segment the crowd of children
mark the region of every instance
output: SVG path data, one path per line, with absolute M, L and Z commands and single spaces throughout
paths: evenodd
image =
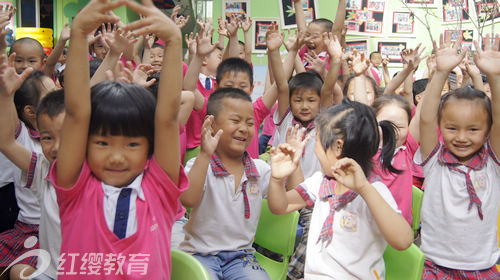
M 39 41 L 29 38 L 17 39 L 7 52 L 6 27 L 16 10 L 11 7 L 0 10 L 0 207 L 5 214 L 0 217 L 0 279 L 169 279 L 172 271 L 170 253 L 173 248 L 187 252 L 200 261 L 212 279 L 271 279 L 256 258 L 254 241 L 263 201 L 266 197 L 271 211 L 279 215 L 299 211 L 300 234 L 289 264 L 287 279 L 384 279 L 386 275 L 383 254 L 387 246 L 403 251 L 413 244 L 412 217 L 412 186 L 424 190 L 419 247 L 426 256 L 422 279 L 500 279 L 496 265 L 500 258 L 497 229 L 500 200 L 500 166 L 500 101 L 500 35 L 486 37 L 482 46 L 475 42 L 474 62 L 468 60 L 460 42 L 434 42 L 432 54 L 426 57 L 420 45 L 401 52 L 404 68 L 391 79 L 385 58 L 376 52 L 369 54 L 345 51 L 345 0 L 339 0 L 334 22 L 323 18 L 307 23 L 302 8 L 296 11 L 297 31 L 285 37 L 275 22 L 266 33 L 268 72 L 264 94 L 252 101 L 254 85 L 249 32 L 252 25 L 251 17 L 218 19 L 219 41 L 214 42 L 212 22 L 197 21 L 199 33 L 182 36 L 181 30 L 189 20 L 175 8 L 170 18 L 157 8 L 152 0 L 130 1 L 91 0 L 61 32 L 57 45 L 47 58 Z M 125 25 L 112 11 L 122 5 L 142 16 L 136 21 Z M 424 79 L 415 80 L 415 71 L 424 59 L 428 59 Z M 457 85 L 450 85 L 448 77 L 451 71 L 464 73 Z M 187 44 L 189 57 L 183 62 L 183 38 Z M 245 43 L 237 40 L 240 27 L 245 35 Z M 288 53 L 283 59 L 279 51 L 284 45 Z

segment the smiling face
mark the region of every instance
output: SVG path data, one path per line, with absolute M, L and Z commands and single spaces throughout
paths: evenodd
M 217 153 L 227 155 L 231 157 L 241 157 L 252 141 L 255 131 L 254 123 L 253 106 L 251 102 L 240 99 L 230 98 L 226 98 L 221 101 L 222 103 L 221 109 L 218 113 L 215 119 L 214 131 L 224 130 L 217 147 Z
M 150 53 L 150 63 L 152 67 L 152 69 L 156 72 L 161 70 L 163 59 L 164 49 L 163 49 L 159 47 L 154 47 L 156 48 L 151 48 Z
M 482 147 L 486 140 L 489 132 L 488 121 L 488 114 L 483 105 L 478 101 L 472 101 L 470 100 L 451 98 L 444 106 L 441 112 L 441 119 L 439 125 L 444 140 L 444 144 L 457 159 L 463 164 L 467 164 L 477 151 Z
M 88 140 L 87 153 L 87 161 L 90 168 L 94 175 L 106 184 L 117 187 L 123 187 L 128 185 L 144 170 L 148 157 L 149 146 L 148 139 L 143 136 L 138 137 L 99 135 L 90 135 Z
M 108 51 L 104 45 L 101 41 L 102 40 L 97 40 L 92 46 L 92 50 L 94 53 L 96 59 L 104 59 Z
M 43 56 L 43 52 L 40 47 L 34 44 L 30 43 L 18 43 L 13 46 L 12 52 L 16 52 L 16 56 L 14 62 L 14 66 L 17 73 L 19 74 L 29 67 L 33 68 L 35 70 L 41 70 L 45 62 Z
M 314 90 L 308 89 L 296 89 L 292 94 L 290 98 L 290 105 L 293 116 L 302 122 L 303 125 L 305 125 L 311 121 L 314 121 L 315 117 L 318 115 L 320 107 L 320 97 L 318 93 Z
M 58 151 L 62 126 L 64 119 L 66 113 L 63 112 L 51 118 L 48 114 L 41 114 L 38 119 L 40 139 L 40 143 L 45 157 L 51 162 L 52 162 L 56 159 Z
M 309 51 L 313 50 L 318 54 L 326 50 L 326 46 L 324 42 L 323 41 L 322 36 L 323 32 L 325 32 L 324 28 L 319 24 L 317 23 L 310 23 L 307 28 L 305 34 L 305 43 Z
M 397 127 L 397 138 L 396 147 L 402 146 L 406 141 L 408 134 L 409 123 L 408 116 L 405 110 L 399 106 L 395 103 L 391 103 L 382 107 L 378 113 L 376 118 L 378 122 L 383 120 L 390 121 Z

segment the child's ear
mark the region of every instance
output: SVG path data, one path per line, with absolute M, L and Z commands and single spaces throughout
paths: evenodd
M 250 90 L 250 91 L 252 94 L 254 89 L 255 83 L 256 82 L 254 82 L 251 87 Z
M 415 96 L 415 101 L 416 99 L 417 103 L 421 103 L 420 102 L 422 98 L 421 94 L 419 94 Z
M 26 105 L 23 109 L 23 114 L 24 118 L 26 121 L 35 120 L 36 118 L 36 110 L 34 106 L 30 105 Z
M 45 65 L 47 61 L 47 57 L 45 56 L 42 60 L 41 65 L 42 63 L 42 67 L 45 66 Z
M 337 159 L 340 159 L 342 156 L 343 147 L 344 141 L 341 139 L 337 139 L 334 144 L 331 148 L 332 148 Z

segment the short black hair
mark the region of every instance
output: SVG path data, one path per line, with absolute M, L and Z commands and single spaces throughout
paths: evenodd
M 380 54 L 380 52 L 378 51 L 374 51 L 370 53 L 369 57 L 370 61 L 372 57 L 374 54 Z
M 217 68 L 216 73 L 216 82 L 220 85 L 222 77 L 227 73 L 247 73 L 250 81 L 250 85 L 253 85 L 254 80 L 253 75 L 253 69 L 251 65 L 243 59 L 237 58 L 229 58 L 222 61 Z
M 64 95 L 64 90 L 60 89 L 49 93 L 41 99 L 36 111 L 36 119 L 38 124 L 40 116 L 44 114 L 48 115 L 51 118 L 53 118 L 61 113 L 65 110 Z
M 252 103 L 252 99 L 250 97 L 247 93 L 240 89 L 234 88 L 220 88 L 213 92 L 210 96 L 207 103 L 207 115 L 213 115 L 216 119 L 223 105 L 222 101 L 227 98 L 238 99 Z
M 415 81 L 413 84 L 412 88 L 413 98 L 414 104 L 417 104 L 416 100 L 416 96 L 421 93 L 425 90 L 427 85 L 429 81 L 429 79 L 425 78 L 424 79 L 420 79 Z
M 451 99 L 460 100 L 465 100 L 481 102 L 488 116 L 488 126 L 490 129 L 493 122 L 491 102 L 490 98 L 482 91 L 468 87 L 463 88 L 459 88 L 451 91 L 447 93 L 442 96 L 438 111 L 438 123 L 440 123 L 442 115 L 442 110 Z
M 89 61 L 89 67 L 90 77 L 91 79 L 99 67 L 102 63 L 103 60 L 101 59 L 93 59 Z
M 320 25 L 323 29 L 324 32 L 331 32 L 331 31 L 333 27 L 333 23 L 331 20 L 324 18 L 319 18 L 311 21 L 311 25 L 312 23 Z
M 308 70 L 308 71 L 300 73 L 294 76 L 290 79 L 288 83 L 289 89 L 289 97 L 291 98 L 292 94 L 298 90 L 312 90 L 316 92 L 320 97 L 322 87 L 323 85 L 323 81 L 320 75 L 316 72 L 312 70 Z
M 10 49 L 8 55 L 10 56 L 14 51 L 15 53 L 15 47 L 18 45 L 25 44 L 29 44 L 39 48 L 40 52 L 40 56 L 42 59 L 45 58 L 44 48 L 43 47 L 41 43 L 37 40 L 32 38 L 26 37 L 25 38 L 21 38 L 14 41 Z
M 110 135 L 114 136 L 121 135 L 132 137 L 138 137 L 143 136 L 148 139 L 149 147 L 149 156 L 152 156 L 154 145 L 154 122 L 156 105 L 156 101 L 151 92 L 143 87 L 138 85 L 112 81 L 104 81 L 92 87 L 91 92 L 91 116 L 89 130 L 89 135 Z

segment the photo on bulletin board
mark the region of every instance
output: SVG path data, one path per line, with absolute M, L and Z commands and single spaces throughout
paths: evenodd
M 381 56 L 384 58 L 388 57 L 389 59 L 389 64 L 401 64 L 402 62 L 401 51 L 402 51 L 407 48 L 407 43 L 405 40 L 401 40 L 387 41 L 383 40 L 385 41 L 378 41 L 377 44 L 377 51 L 380 52 Z
M 397 10 L 392 12 L 392 31 L 393 35 L 404 36 L 415 36 L 415 32 L 414 15 L 412 12 L 408 11 L 397 11 Z
M 256 53 L 264 53 L 267 51 L 266 34 L 267 31 L 273 22 L 279 22 L 279 18 L 252 18 L 253 32 L 253 52 Z
M 281 21 L 281 25 L 283 29 L 297 28 L 296 21 L 294 0 L 280 0 L 279 3 Z M 318 7 L 317 0 L 302 0 L 302 7 L 304 11 L 306 19 L 306 22 L 309 22 L 317 18 L 318 18 L 318 14 L 317 7 Z
M 364 53 L 365 55 L 369 55 L 368 38 L 356 37 L 358 38 L 346 38 L 346 46 L 345 48 L 347 52 L 351 52 L 355 49 L 360 53 Z
M 387 4 L 386 0 L 346 0 L 346 16 L 345 21 L 349 34 L 368 35 L 366 34 L 375 35 L 382 35 L 383 31 L 384 13 Z
M 443 10 L 443 23 L 455 23 L 460 21 L 463 22 L 470 20 L 469 15 L 469 7 L 468 0 L 442 0 L 443 4 L 442 8 Z
M 407 5 L 407 6 L 421 8 L 437 8 L 437 1 L 439 0 L 402 0 L 404 1 L 403 3 Z
M 223 11 L 222 12 L 223 15 L 225 15 L 225 18 L 229 23 L 231 15 L 235 14 L 239 16 L 241 20 L 245 20 L 247 15 L 250 15 L 250 1 L 248 0 L 223 0 L 222 7 Z
M 486 23 L 496 22 L 500 22 L 500 3 L 496 0 L 484 0 L 480 1 L 474 2 L 474 4 L 476 15 L 479 19 L 480 22 L 483 23 L 486 21 Z
M 462 40 L 462 48 L 467 48 L 471 50 L 473 49 L 474 30 L 445 30 L 444 33 L 444 41 L 453 43 L 457 41 L 460 37 Z

